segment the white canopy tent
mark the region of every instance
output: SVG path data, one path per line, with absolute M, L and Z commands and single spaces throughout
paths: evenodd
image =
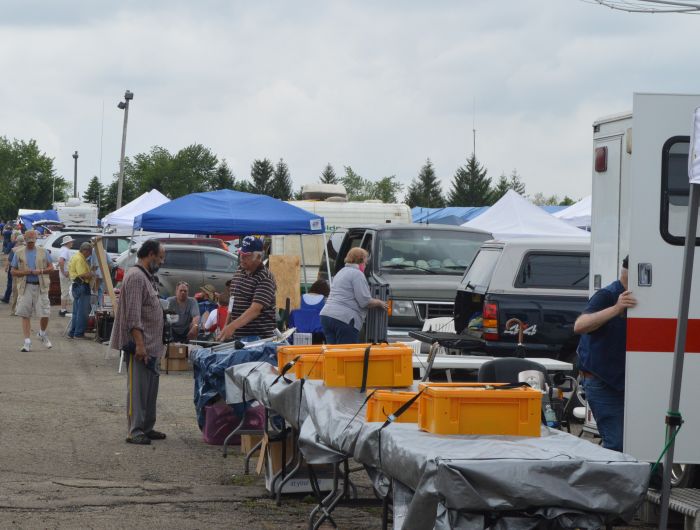
M 102 223 L 103 227 L 119 227 L 132 229 L 135 217 L 149 211 L 170 201 L 169 199 L 157 190 L 153 189 L 143 194 L 114 212 L 110 213 L 102 219 Z
M 567 208 L 554 213 L 552 215 L 557 218 L 579 228 L 587 230 L 591 228 L 591 219 L 592 197 L 589 195 Z
M 554 217 L 533 204 L 513 190 L 509 190 L 503 197 L 484 213 L 472 220 L 460 225 L 465 227 L 481 229 L 492 233 L 496 239 L 507 239 L 537 236 L 589 237 L 589 233 Z

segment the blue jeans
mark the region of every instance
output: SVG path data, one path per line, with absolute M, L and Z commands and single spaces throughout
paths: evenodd
M 71 325 L 68 335 L 70 337 L 83 336 L 85 332 L 91 307 L 90 301 L 91 293 L 90 286 L 85 283 L 78 284 L 73 283 L 71 290 L 72 295 L 74 299 L 73 303 Z
M 605 448 L 621 452 L 623 448 L 624 412 L 624 392 L 614 389 L 596 377 L 589 377 L 584 379 L 584 387 L 587 401 L 591 409 Z
M 320 318 L 326 341 L 327 344 L 355 344 L 359 342 L 359 331 L 354 326 L 354 319 L 351 320 L 349 325 L 339 320 L 325 316 L 321 316 Z

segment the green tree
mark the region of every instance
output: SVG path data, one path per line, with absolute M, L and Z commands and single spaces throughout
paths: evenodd
M 398 194 L 402 192 L 404 186 L 397 180 L 395 175 L 391 175 L 380 179 L 372 184 L 372 191 L 373 199 L 380 200 L 385 203 L 395 203 L 399 202 L 398 198 Z
M 98 206 L 98 218 L 102 218 L 102 210 L 104 205 L 106 189 L 100 182 L 97 176 L 93 176 L 89 182 L 88 186 L 82 197 L 83 201 L 92 203 Z
M 200 144 L 193 144 L 180 150 L 173 158 L 173 178 L 168 179 L 168 183 L 165 194 L 172 198 L 176 198 L 184 195 L 206 191 L 209 187 L 211 181 L 215 178 L 218 162 L 218 158 L 207 148 Z
M 334 169 L 329 162 L 324 169 L 322 173 L 320 178 L 320 182 L 326 184 L 338 184 L 340 181 L 336 175 Z
M 576 203 L 577 201 L 567 196 L 565 196 L 558 205 L 561 206 L 570 206 Z
M 132 201 L 140 195 L 136 185 L 131 176 L 133 173 L 133 163 L 129 157 L 126 157 L 124 164 L 125 176 L 122 189 L 122 207 Z M 103 216 L 116 210 L 118 183 L 118 173 L 113 174 L 113 180 L 106 189 L 102 210 Z M 164 192 L 160 188 L 159 191 Z
M 513 170 L 510 176 L 509 182 L 509 187 L 520 195 L 525 196 L 526 189 L 524 184 L 518 174 L 516 169 Z
M 252 181 L 251 188 L 251 192 L 257 194 L 270 195 L 272 191 L 272 182 L 274 174 L 274 168 L 269 159 L 266 158 L 262 160 L 258 159 L 254 160 L 251 166 L 251 177 Z
M 5 137 L 0 137 L 0 218 L 16 218 L 19 208 L 42 209 L 51 209 L 54 197 L 56 202 L 65 200 L 69 183 L 61 177 L 56 176 L 52 158 L 41 152 L 35 140 L 24 141 L 15 139 L 11 140 Z
M 493 188 L 491 192 L 491 200 L 494 202 L 498 201 L 501 198 L 511 189 L 508 177 L 503 173 L 499 178 L 496 184 Z
M 429 157 L 422 167 L 417 177 L 413 179 L 410 185 L 409 185 L 405 202 L 411 207 L 420 206 L 430 208 L 445 207 L 445 200 L 443 196 L 440 182 L 435 173 L 433 165 Z
M 345 175 L 341 178 L 341 182 L 345 188 L 347 193 L 347 197 L 349 201 L 361 201 L 373 199 L 372 182 L 356 173 L 351 166 L 344 166 Z
M 551 206 L 558 205 L 560 201 L 558 197 L 554 195 L 547 197 L 542 192 L 538 192 L 528 199 L 533 203 L 538 206 Z
M 271 191 L 270 195 L 281 200 L 286 201 L 292 199 L 293 191 L 292 181 L 288 166 L 281 157 L 275 167 L 271 185 Z
M 448 200 L 449 206 L 482 206 L 492 204 L 491 191 L 491 179 L 487 175 L 487 170 L 479 162 L 473 153 L 468 159 L 466 165 L 458 167 L 454 177 Z

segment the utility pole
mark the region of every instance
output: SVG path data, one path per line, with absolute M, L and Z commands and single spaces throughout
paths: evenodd
M 72 156 L 74 160 L 74 194 L 73 196 L 77 198 L 78 197 L 77 186 L 77 164 L 79 155 L 77 149 Z
M 120 168 L 118 182 L 117 195 L 116 210 L 122 207 L 122 197 L 124 173 L 125 146 L 126 142 L 129 102 L 133 99 L 134 95 L 131 91 L 126 90 L 124 97 L 124 101 L 118 102 L 118 108 L 124 110 L 124 115 L 123 130 L 120 161 Z

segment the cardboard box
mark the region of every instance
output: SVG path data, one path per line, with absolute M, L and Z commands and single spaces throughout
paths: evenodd
M 188 346 L 184 344 L 174 343 L 169 343 L 167 350 L 167 356 L 171 359 L 187 359 L 188 355 Z
M 265 484 L 267 490 L 272 493 L 272 483 L 275 476 L 282 468 L 282 455 L 283 441 L 271 441 L 267 438 L 263 440 L 263 450 L 265 451 L 264 462 Z M 313 493 L 306 463 L 301 468 L 283 487 L 282 493 Z M 332 465 L 314 466 L 320 491 L 330 491 L 333 485 L 332 470 Z M 294 444 L 290 435 L 286 439 L 286 449 L 285 458 L 288 464 L 293 458 Z M 263 462 L 258 460 L 258 473 L 262 472 Z M 286 471 L 292 471 L 292 465 L 288 465 Z M 281 477 L 276 484 L 281 483 Z
M 262 435 L 241 435 L 241 443 L 240 445 L 241 449 L 241 453 L 246 454 L 262 439 Z
M 174 359 L 166 357 L 162 357 L 160 366 L 161 368 L 161 372 L 168 372 L 191 371 L 192 369 L 187 358 L 181 359 Z

